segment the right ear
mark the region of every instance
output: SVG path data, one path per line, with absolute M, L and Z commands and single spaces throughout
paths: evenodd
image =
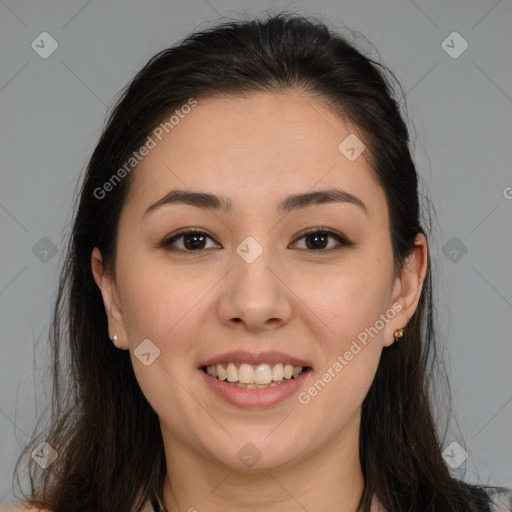
M 109 338 L 112 339 L 115 333 L 119 338 L 115 343 L 116 347 L 124 350 L 128 349 L 127 333 L 122 312 L 120 305 L 119 296 L 115 280 L 106 273 L 103 264 L 102 256 L 99 249 L 95 247 L 92 252 L 91 259 L 91 266 L 94 279 L 101 292 L 105 309 L 107 315 L 108 321 Z

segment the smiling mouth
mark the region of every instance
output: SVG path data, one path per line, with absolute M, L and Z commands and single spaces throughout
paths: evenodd
M 266 364 L 252 365 L 245 363 L 237 364 L 233 362 L 203 366 L 202 370 L 209 375 L 217 379 L 237 387 L 252 389 L 259 388 L 266 388 L 280 385 L 289 381 L 297 378 L 310 368 L 307 367 L 294 366 L 290 364 Z

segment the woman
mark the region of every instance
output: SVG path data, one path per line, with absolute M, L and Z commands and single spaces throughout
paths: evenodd
M 51 423 L 27 448 L 32 485 L 25 502 L 41 509 L 59 511 L 196 510 L 200 512 L 242 510 L 373 511 L 491 511 L 490 493 L 452 478 L 444 461 L 428 394 L 436 352 L 427 234 L 420 221 L 417 174 L 408 146 L 408 132 L 383 70 L 320 22 L 283 14 L 263 20 L 227 23 L 197 34 L 153 57 L 128 86 L 112 113 L 89 163 L 80 196 L 53 319 L 54 393 Z

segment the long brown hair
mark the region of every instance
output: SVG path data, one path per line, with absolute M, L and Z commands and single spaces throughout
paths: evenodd
M 429 234 L 430 218 L 421 219 L 418 175 L 409 150 L 409 134 L 393 89 L 394 75 L 385 67 L 365 56 L 343 37 L 316 19 L 282 13 L 259 19 L 226 22 L 189 36 L 177 45 L 157 53 L 126 87 L 110 114 L 90 160 L 76 198 L 77 207 L 59 285 L 50 332 L 53 392 L 46 425 L 42 422 L 16 465 L 29 463 L 30 492 L 23 494 L 27 503 L 60 512 L 123 512 L 140 509 L 153 490 L 161 491 L 166 467 L 158 416 L 146 400 L 135 377 L 128 352 L 119 352 L 109 340 L 106 316 L 101 294 L 93 279 L 90 263 L 92 249 L 98 246 L 108 270 L 115 276 L 114 266 L 118 220 L 136 168 L 110 187 L 106 200 L 99 191 L 144 143 L 158 123 L 191 100 L 218 95 L 245 95 L 257 92 L 280 93 L 292 89 L 311 95 L 351 121 L 361 130 L 371 157 L 371 167 L 385 193 L 390 214 L 390 232 L 396 270 L 412 252 L 417 233 Z M 442 456 L 442 447 L 433 415 L 435 375 L 447 379 L 437 352 L 430 261 L 418 307 L 405 330 L 405 338 L 384 349 L 375 378 L 363 403 L 360 437 L 360 460 L 366 484 L 363 503 L 366 510 L 373 493 L 389 512 L 474 510 L 489 503 L 489 494 L 472 492 L 451 474 Z M 59 454 L 56 460 L 44 470 L 29 457 L 30 452 L 44 440 Z

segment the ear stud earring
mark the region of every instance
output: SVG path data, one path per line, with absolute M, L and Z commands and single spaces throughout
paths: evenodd
M 393 336 L 395 340 L 404 336 L 404 330 L 403 328 L 399 328 L 394 331 Z
M 115 335 L 111 338 L 111 340 L 114 344 L 119 350 L 128 350 L 128 348 L 119 347 L 117 344 L 118 339 L 119 341 L 119 336 L 118 338 L 117 334 L 113 334 Z

